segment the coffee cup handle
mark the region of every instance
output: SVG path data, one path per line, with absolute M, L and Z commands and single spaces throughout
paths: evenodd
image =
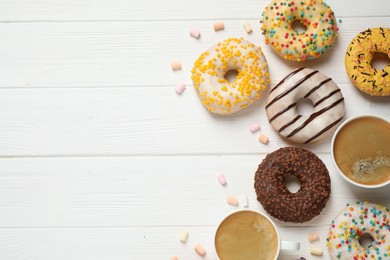
M 281 250 L 299 250 L 300 248 L 300 244 L 299 242 L 289 241 L 281 241 Z

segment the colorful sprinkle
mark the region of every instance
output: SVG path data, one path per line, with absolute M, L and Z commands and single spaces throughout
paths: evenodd
M 335 19 L 332 9 L 322 1 L 315 1 L 313 0 L 301 2 L 297 6 L 292 0 L 281 1 L 277 0 L 273 0 L 270 5 L 266 7 L 262 15 L 262 30 L 265 37 L 266 44 L 270 44 L 280 55 L 287 59 L 299 61 L 310 60 L 317 58 L 331 49 L 333 42 L 337 36 L 338 29 L 335 25 Z M 315 36 L 313 35 L 294 33 L 293 22 L 297 20 L 302 23 L 307 29 L 316 31 Z M 288 33 L 292 36 L 296 35 L 292 40 Z M 317 35 L 321 37 L 321 40 L 317 40 Z
M 374 204 L 366 202 L 357 202 L 354 204 L 347 204 L 347 208 L 333 220 L 326 240 L 331 256 L 338 258 L 358 260 L 365 259 L 375 259 L 380 260 L 386 258 L 390 251 L 390 221 L 387 217 L 390 211 L 389 209 L 377 204 Z M 359 240 L 366 233 L 370 234 L 375 239 L 368 248 L 364 248 L 360 245 Z M 367 221 L 362 220 L 367 219 Z

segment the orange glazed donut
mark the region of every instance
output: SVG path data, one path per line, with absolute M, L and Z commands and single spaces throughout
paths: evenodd
M 262 15 L 262 28 L 266 44 L 270 44 L 278 54 L 286 59 L 297 61 L 311 60 L 319 57 L 331 49 L 333 43 L 337 36 L 338 30 L 335 17 L 333 12 L 329 6 L 321 0 L 308 0 L 304 1 L 282 0 L 273 0 L 265 9 Z M 298 21 L 304 25 L 307 29 L 304 33 L 298 33 L 293 28 L 293 21 Z

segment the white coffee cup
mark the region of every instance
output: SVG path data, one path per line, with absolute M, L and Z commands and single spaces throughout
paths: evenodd
M 346 120 L 341 124 L 339 125 L 334 134 L 332 138 L 331 147 L 331 154 L 332 160 L 338 172 L 344 180 L 356 186 L 364 188 L 378 188 L 383 187 L 389 184 L 390 184 L 390 179 L 386 182 L 378 184 L 372 185 L 370 185 L 359 183 L 347 177 L 338 166 L 335 158 L 334 149 L 336 139 L 340 131 L 349 123 L 354 120 L 362 118 L 370 117 L 382 120 L 390 124 L 389 120 L 383 117 L 375 115 L 359 115 L 350 118 Z
M 249 260 L 254 259 L 263 259 L 268 257 L 268 260 L 275 260 L 278 258 L 280 250 L 299 250 L 300 244 L 299 242 L 286 241 L 281 241 L 279 233 L 274 222 L 267 215 L 251 210 L 239 210 L 229 215 L 222 220 L 215 233 L 214 240 L 214 246 L 216 254 L 220 260 L 241 259 Z M 262 241 L 266 244 L 267 256 L 261 255 L 264 250 L 261 248 L 263 245 Z M 263 240 L 259 243 L 258 239 Z

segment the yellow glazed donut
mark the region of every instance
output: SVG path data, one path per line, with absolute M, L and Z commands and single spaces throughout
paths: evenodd
M 333 43 L 337 36 L 338 27 L 333 12 L 329 6 L 321 0 L 308 0 L 304 1 L 282 0 L 273 0 L 265 9 L 262 15 L 262 28 L 266 44 L 270 44 L 277 53 L 286 59 L 297 61 L 311 60 L 317 58 L 331 49 Z M 304 25 L 307 29 L 304 33 L 297 33 L 293 28 L 293 21 L 298 21 Z
M 348 76 L 355 86 L 362 91 L 373 96 L 390 96 L 390 64 L 381 70 L 376 70 L 370 65 L 373 58 L 373 53 L 380 52 L 387 54 L 390 59 L 390 28 L 372 28 L 359 33 L 352 41 L 348 47 L 345 58 L 345 64 Z
M 221 114 L 228 114 L 236 112 L 246 107 L 261 97 L 263 91 L 268 87 L 270 80 L 269 76 L 268 65 L 260 47 L 255 46 L 254 44 L 241 38 L 228 38 L 222 42 L 218 43 L 202 54 L 196 61 L 192 70 L 192 79 L 196 90 L 201 101 L 208 110 L 214 113 Z M 237 75 L 233 82 L 229 82 L 225 77 L 226 73 L 230 71 L 237 71 Z

